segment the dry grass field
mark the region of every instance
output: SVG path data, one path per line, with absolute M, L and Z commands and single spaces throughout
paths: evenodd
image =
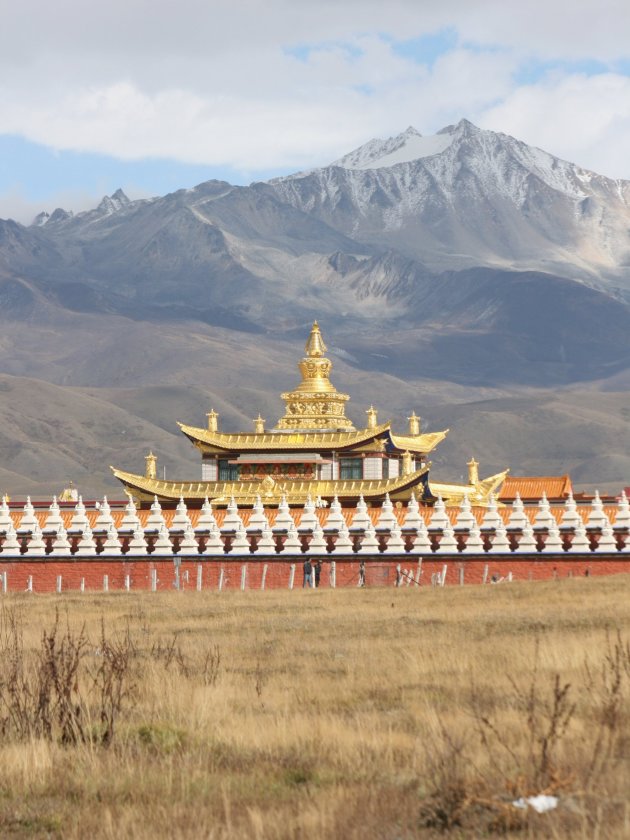
M 203 593 L 6 596 L 0 604 L 0 833 L 1 837 L 126 838 L 327 838 L 487 837 L 630 838 L 630 576 L 552 582 L 436 589 L 287 591 Z M 557 808 L 541 814 L 513 806 L 514 799 L 541 793 L 557 796 Z

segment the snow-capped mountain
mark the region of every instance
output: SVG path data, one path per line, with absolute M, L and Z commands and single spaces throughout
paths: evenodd
M 323 168 L 273 180 L 272 187 L 282 199 L 360 241 L 393 247 L 437 270 L 486 265 L 504 268 L 570 272 L 595 285 L 612 276 L 630 292 L 630 182 L 605 178 L 503 134 L 477 128 L 465 119 L 426 138 L 413 128 L 386 140 L 373 140 Z

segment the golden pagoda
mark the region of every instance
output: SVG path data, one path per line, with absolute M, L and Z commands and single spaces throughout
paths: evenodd
M 219 505 L 228 503 L 232 498 L 240 505 L 252 505 L 259 495 L 265 504 L 277 504 L 284 495 L 290 504 L 303 504 L 308 496 L 324 505 L 336 496 L 342 502 L 355 502 L 360 496 L 369 501 L 381 502 L 387 494 L 394 500 L 406 500 L 414 493 L 420 502 L 431 504 L 440 496 L 456 504 L 467 495 L 473 504 L 485 504 L 503 481 L 507 470 L 480 482 L 474 458 L 469 467 L 469 483 L 465 485 L 429 484 L 429 453 L 448 435 L 448 430 L 423 434 L 415 411 L 409 418 L 409 430 L 407 435 L 394 434 L 388 421 L 379 425 L 376 408 L 368 408 L 366 427 L 358 430 L 344 412 L 350 396 L 338 392 L 330 380 L 332 365 L 319 326 L 315 321 L 305 347 L 305 355 L 298 364 L 302 380 L 296 388 L 281 395 L 285 403 L 285 412 L 273 429 L 267 430 L 260 414 L 254 421 L 254 432 L 232 433 L 219 431 L 218 414 L 210 410 L 206 429 L 179 423 L 180 428 L 200 452 L 202 457 L 201 480 L 189 482 L 166 481 L 158 478 L 156 457 L 151 452 L 146 458 L 145 475 L 137 475 L 112 468 L 114 475 L 123 483 L 125 490 L 141 504 L 151 502 L 156 497 L 163 503 L 173 503 L 182 498 L 190 505 L 201 504 L 206 498 Z

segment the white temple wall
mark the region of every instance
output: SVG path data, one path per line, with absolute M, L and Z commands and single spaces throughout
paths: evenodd
M 383 459 L 379 456 L 366 456 L 364 459 L 363 474 L 363 478 L 373 480 L 378 479 L 382 479 L 383 475 Z
M 218 465 L 216 459 L 212 458 L 213 459 L 204 459 L 202 462 L 202 481 L 218 481 Z

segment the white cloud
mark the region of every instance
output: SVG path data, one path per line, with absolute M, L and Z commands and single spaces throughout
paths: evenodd
M 478 121 L 485 127 L 505 132 L 548 150 L 552 149 L 557 155 L 604 174 L 630 178 L 630 168 L 627 151 L 630 145 L 630 78 L 613 74 L 606 74 L 590 77 L 574 74 L 566 77 L 557 76 L 541 83 L 516 89 L 503 101 L 483 114 Z
M 439 4 L 405 0 L 343 0 L 212 0 L 179 0 L 177 5 L 131 0 L 86 5 L 82 0 L 59 0 L 53 4 L 23 0 L 4 9 L 0 37 L 0 133 L 14 133 L 55 148 L 98 152 L 127 160 L 160 157 L 250 171 L 306 167 L 330 161 L 373 136 L 389 135 L 411 124 L 427 133 L 463 116 L 518 136 L 608 174 L 630 176 L 630 163 L 624 158 L 630 139 L 627 115 L 628 79 L 611 74 L 593 79 L 569 72 L 524 88 L 514 82 L 514 72 L 527 57 L 543 60 L 595 59 L 611 63 L 629 55 L 630 4 L 616 0 L 574 0 L 568 10 L 564 0 L 535 0 L 518 4 L 501 0 L 443 0 Z M 409 40 L 447 28 L 456 30 L 459 42 L 430 68 L 398 54 L 388 39 Z M 313 46 L 305 61 L 297 59 L 290 50 L 301 45 Z

